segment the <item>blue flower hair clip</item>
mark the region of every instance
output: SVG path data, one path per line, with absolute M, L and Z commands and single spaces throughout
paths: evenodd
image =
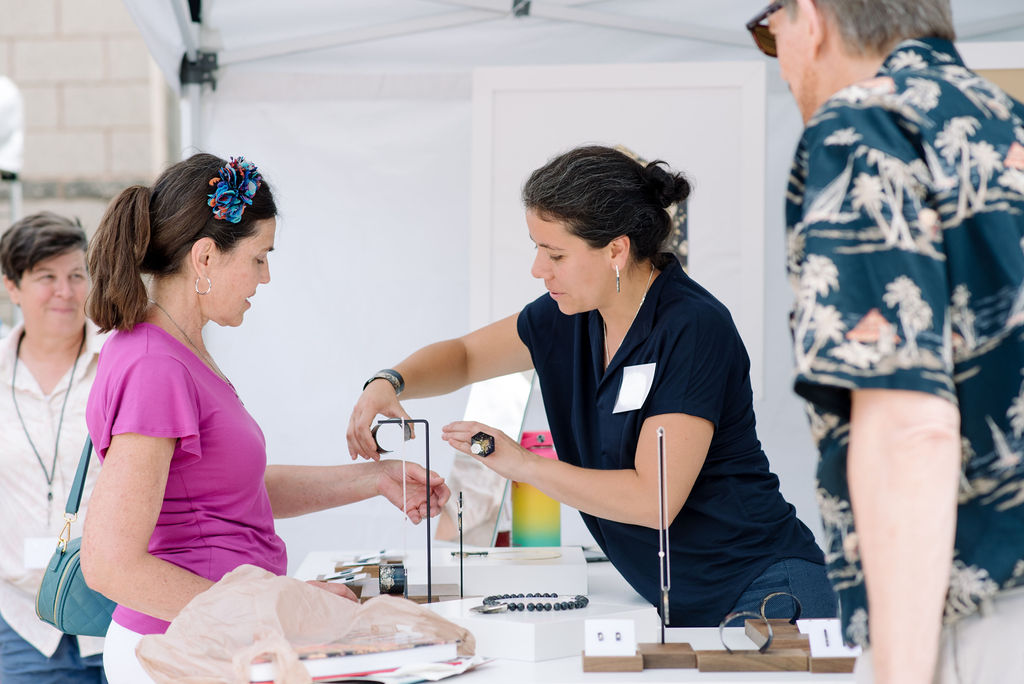
M 255 164 L 246 161 L 241 156 L 236 158 L 232 157 L 228 163 L 219 170 L 218 176 L 209 180 L 209 185 L 215 186 L 214 192 L 208 195 L 214 218 L 226 220 L 231 223 L 239 223 L 246 207 L 252 204 L 253 198 L 261 184 L 262 178 Z

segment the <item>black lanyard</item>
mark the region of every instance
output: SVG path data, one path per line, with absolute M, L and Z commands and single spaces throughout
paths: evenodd
M 53 482 L 55 477 L 60 435 L 66 407 L 73 384 L 75 372 L 84 347 L 86 334 L 83 327 L 83 334 L 69 378 L 68 385 L 62 405 L 56 435 L 52 465 L 48 472 L 37 448 L 33 441 L 20 411 L 16 397 L 15 382 L 21 345 L 25 335 L 24 330 L 18 340 L 12 375 L 12 400 L 24 433 L 35 456 L 44 474 L 48 487 L 48 519 L 49 517 L 49 506 L 53 498 Z

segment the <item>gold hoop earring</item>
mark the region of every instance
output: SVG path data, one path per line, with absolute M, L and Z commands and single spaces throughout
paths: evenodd
M 619 267 L 617 265 L 614 265 L 615 270 L 616 284 L 616 292 L 619 293 L 621 292 L 621 287 Z
M 201 295 L 205 295 L 209 293 L 212 289 L 212 280 L 207 276 L 203 276 L 207 281 L 207 287 L 204 291 L 200 291 L 199 285 L 201 278 L 197 277 L 196 281 L 194 286 L 196 294 Z

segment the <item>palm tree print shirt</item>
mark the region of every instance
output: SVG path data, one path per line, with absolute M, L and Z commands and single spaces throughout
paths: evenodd
M 863 645 L 868 641 L 867 602 L 846 475 L 851 390 L 886 388 L 934 393 L 958 405 L 961 415 L 963 465 L 952 577 L 945 610 L 947 622 L 971 613 L 998 591 L 1024 584 L 1024 288 L 1024 106 L 966 68 L 949 40 L 923 39 L 902 42 L 887 58 L 877 76 L 837 92 L 810 120 L 798 147 L 787 191 L 788 271 L 795 295 L 791 324 L 794 339 L 797 393 L 806 399 L 812 432 L 820 452 L 817 493 L 825 530 L 825 550 L 831 582 L 838 593 L 846 641 Z

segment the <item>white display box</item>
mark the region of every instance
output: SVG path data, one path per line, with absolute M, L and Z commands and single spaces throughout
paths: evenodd
M 476 640 L 476 654 L 486 657 L 534 662 L 581 655 L 585 644 L 584 624 L 587 619 L 629 619 L 635 621 L 637 642 L 650 642 L 658 640 L 660 625 L 655 607 L 591 601 L 586 608 L 566 611 L 536 612 L 508 612 L 493 614 L 474 613 L 469 609 L 482 603 L 479 598 L 431 603 L 431 608 L 440 615 L 472 632 Z
M 581 547 L 513 547 L 487 548 L 465 547 L 465 552 L 485 551 L 487 556 L 469 556 L 464 559 L 463 572 L 463 592 L 465 596 L 482 596 L 511 593 L 557 593 L 561 595 L 588 594 L 587 565 Z M 459 585 L 459 561 L 449 546 L 432 549 L 431 560 L 431 579 L 433 585 Z M 410 585 L 426 585 L 426 550 L 407 551 L 404 561 Z

